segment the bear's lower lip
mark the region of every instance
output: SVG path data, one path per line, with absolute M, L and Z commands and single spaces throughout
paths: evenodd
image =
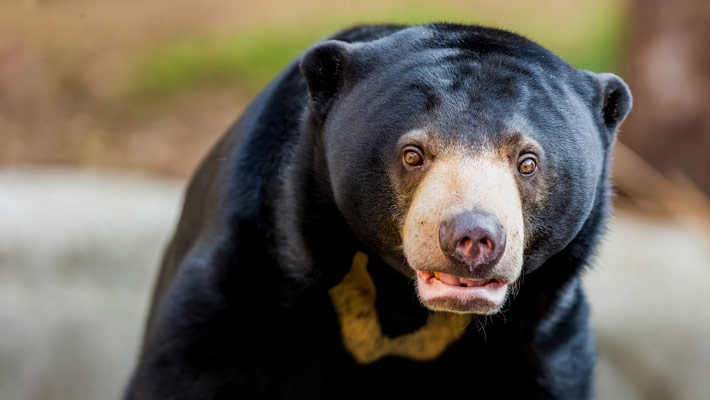
M 499 310 L 506 298 L 508 283 L 497 279 L 468 279 L 445 273 L 425 271 L 417 271 L 417 285 L 419 297 L 423 303 L 432 309 L 442 311 L 465 312 L 484 314 L 492 314 Z

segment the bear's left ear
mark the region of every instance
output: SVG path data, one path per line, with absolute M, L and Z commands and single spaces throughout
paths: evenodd
M 629 88 L 623 80 L 614 74 L 608 73 L 603 73 L 599 74 L 594 74 L 598 85 L 598 91 L 596 113 L 601 126 L 612 138 L 614 136 L 618 127 L 625 118 L 632 107 L 632 97 Z
M 306 51 L 300 62 L 300 70 L 307 83 L 311 110 L 319 119 L 324 119 L 328 112 L 333 101 L 344 82 L 344 73 L 352 54 L 353 45 L 337 40 L 328 40 L 317 44 Z

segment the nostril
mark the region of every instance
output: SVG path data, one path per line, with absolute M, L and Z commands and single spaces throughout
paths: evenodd
M 468 237 L 464 237 L 457 243 L 456 250 L 466 258 L 472 258 L 474 250 L 474 242 Z
M 490 238 L 487 237 L 483 237 L 479 242 L 481 247 L 481 251 L 480 252 L 482 256 L 486 256 L 492 253 L 495 249 L 495 247 L 493 243 Z

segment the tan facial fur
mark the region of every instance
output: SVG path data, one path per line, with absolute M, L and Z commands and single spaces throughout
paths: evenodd
M 506 157 L 496 150 L 478 151 L 472 155 L 470 150 L 462 149 L 458 150 L 454 149 L 438 155 L 418 185 L 405 218 L 402 232 L 403 252 L 410 266 L 416 270 L 445 271 L 450 260 L 442 253 L 439 244 L 439 229 L 442 222 L 452 216 L 469 210 L 478 209 L 495 215 L 499 220 L 505 229 L 507 238 L 506 248 L 499 262 L 491 272 L 504 278 L 509 283 L 513 283 L 519 276 L 522 268 L 524 241 L 524 227 L 520 196 L 516 182 L 515 171 Z

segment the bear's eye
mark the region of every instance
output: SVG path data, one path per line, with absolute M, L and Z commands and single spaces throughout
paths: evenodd
M 530 154 L 526 154 L 522 156 L 521 155 L 518 167 L 519 172 L 524 176 L 532 176 L 537 170 L 537 160 L 534 155 Z
M 408 146 L 404 148 L 402 155 L 402 160 L 406 168 L 407 167 L 418 167 L 422 165 L 424 159 L 421 150 L 413 146 Z

